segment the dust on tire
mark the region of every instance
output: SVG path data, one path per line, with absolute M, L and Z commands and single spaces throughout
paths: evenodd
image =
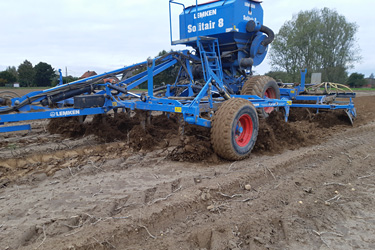
M 234 98 L 224 102 L 215 113 L 213 118 L 211 132 L 211 141 L 215 152 L 224 159 L 231 160 L 240 160 L 249 156 L 251 151 L 254 146 L 258 134 L 259 122 L 256 110 L 252 104 L 247 100 L 239 98 Z M 252 125 L 251 137 L 248 143 L 244 147 L 237 145 L 234 141 L 234 126 L 237 126 L 237 123 L 241 115 L 246 113 L 250 115 L 253 124 Z
M 241 91 L 241 95 L 255 95 L 263 99 L 267 89 L 272 89 L 275 93 L 273 98 L 276 99 L 280 99 L 280 91 L 278 86 L 276 82 L 273 78 L 266 76 L 254 76 L 249 79 L 245 82 Z M 257 110 L 260 117 L 264 117 L 264 118 L 268 117 L 270 112 L 265 110 L 264 108 L 259 108 Z

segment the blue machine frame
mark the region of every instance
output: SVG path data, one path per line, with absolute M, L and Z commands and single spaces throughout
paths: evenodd
M 270 35 L 263 25 L 263 9 L 258 1 L 240 0 L 219 0 L 204 4 L 197 4 L 187 8 L 181 3 L 170 0 L 171 45 L 183 44 L 194 49 L 195 54 L 188 50 L 174 52 L 130 66 L 63 85 L 60 70 L 60 83 L 55 87 L 41 91 L 36 91 L 19 98 L 13 98 L 11 106 L 0 107 L 0 132 L 10 132 L 20 130 L 30 130 L 30 125 L 12 125 L 22 121 L 103 114 L 112 111 L 140 110 L 151 111 L 159 111 L 182 114 L 185 122 L 211 128 L 211 117 L 221 104 L 230 98 L 241 98 L 248 99 L 256 108 L 275 107 L 281 107 L 285 109 L 285 119 L 287 120 L 290 107 L 304 107 L 322 109 L 342 109 L 347 111 L 350 117 L 355 117 L 355 109 L 350 96 L 350 102 L 346 104 L 337 104 L 327 105 L 323 103 L 327 95 L 313 96 L 302 95 L 305 90 L 305 80 L 306 71 L 302 72 L 301 85 L 284 88 L 280 88 L 281 99 L 271 99 L 250 95 L 240 95 L 240 91 L 253 65 L 257 65 L 261 63 L 266 55 L 268 46 L 267 39 Z M 183 6 L 183 11 L 180 17 L 180 40 L 172 42 L 171 4 L 177 4 Z M 154 77 L 166 70 L 177 65 L 180 69 L 175 82 L 162 86 L 154 86 Z M 147 92 L 141 94 L 133 93 L 134 88 L 147 81 Z M 231 17 L 235 9 L 244 9 L 243 5 L 247 8 L 238 21 Z M 104 78 L 119 76 L 121 80 L 117 83 L 103 82 Z M 91 105 L 82 104 L 81 99 L 87 97 L 92 97 L 94 101 Z M 294 104 L 294 101 L 316 101 L 316 104 Z
M 53 88 L 41 91 L 32 92 L 20 98 L 13 98 L 11 107 L 0 107 L 0 125 L 23 121 L 67 117 L 93 115 L 106 113 L 112 110 L 117 110 L 122 109 L 171 112 L 172 113 L 181 113 L 187 123 L 194 124 L 207 127 L 211 127 L 211 120 L 201 117 L 201 113 L 206 113 L 216 109 L 218 104 L 226 100 L 220 96 L 218 88 L 212 85 L 214 78 L 222 89 L 224 84 L 217 75 L 209 68 L 208 78 L 204 86 L 196 86 L 190 79 L 188 84 L 181 84 L 178 82 L 164 86 L 165 92 L 163 97 L 154 96 L 154 87 L 153 80 L 156 75 L 176 64 L 180 60 L 186 68 L 192 80 L 190 62 L 192 60 L 199 60 L 194 56 L 190 55 L 188 50 L 180 52 L 176 52 L 131 66 L 122 68 L 117 70 L 80 80 L 67 84 L 59 85 Z M 53 108 L 48 106 L 53 98 L 64 93 L 66 98 L 52 104 L 58 103 L 62 106 L 66 104 L 66 100 L 71 99 L 73 95 L 78 95 L 75 89 L 80 94 L 89 95 L 90 91 L 97 88 L 102 89 L 97 92 L 90 95 L 105 96 L 105 103 L 100 107 L 80 108 L 68 107 Z M 265 100 L 255 96 L 237 96 L 233 95 L 231 97 L 254 98 L 253 102 L 254 106 L 259 107 L 279 106 L 287 108 L 292 104 L 286 100 L 275 100 L 269 99 Z M 109 83 L 100 83 L 100 81 L 107 77 L 121 74 L 123 75 L 142 66 L 147 66 L 146 70 L 119 82 L 115 84 Z M 146 81 L 148 86 L 147 93 L 137 94 L 130 91 Z M 9 132 L 19 130 L 29 129 L 29 127 L 9 126 L 1 126 L 0 132 Z M 177 88 L 185 89 L 179 96 L 172 91 Z M 195 88 L 199 87 L 199 93 Z

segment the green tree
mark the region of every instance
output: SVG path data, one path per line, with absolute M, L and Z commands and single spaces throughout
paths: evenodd
M 349 77 L 347 81 L 347 83 L 350 87 L 354 88 L 355 87 L 361 87 L 366 84 L 365 76 L 364 74 L 356 73 L 352 73 Z
M 65 84 L 73 82 L 80 79 L 78 78 L 80 77 L 76 77 L 69 75 L 67 76 L 63 76 L 63 84 Z M 57 86 L 55 85 L 59 84 L 60 80 L 59 73 L 58 71 L 55 71 L 55 75 L 56 74 L 52 81 L 52 86 Z
M 269 76 L 275 79 L 276 81 L 280 81 L 284 83 L 293 83 L 293 77 L 291 75 L 284 71 L 271 71 L 265 74 L 265 75 Z
M 78 77 L 74 77 L 70 75 L 69 75 L 65 77 L 63 77 L 63 82 L 64 84 L 68 83 L 73 82 L 79 79 Z
M 164 84 L 174 84 L 175 81 L 178 73 L 179 67 L 180 69 L 179 64 L 170 67 L 159 74 L 155 77 L 154 78 L 154 87 L 156 87 L 160 86 Z M 164 50 L 163 50 L 159 52 L 158 57 L 161 56 L 168 54 L 168 52 Z M 172 52 L 173 52 L 173 50 L 169 51 Z
M 0 86 L 5 86 L 5 84 L 10 84 L 16 82 L 16 77 L 9 72 L 7 71 L 4 71 L 0 72 Z
M 154 77 L 154 88 L 160 86 L 164 84 L 174 84 L 176 78 L 179 70 L 179 64 L 175 64 L 177 65 L 172 66 L 160 73 Z M 133 75 L 135 75 L 147 70 L 147 66 L 143 66 L 138 69 L 134 71 Z M 157 57 L 163 56 L 169 53 L 168 51 L 163 50 L 158 53 Z M 146 89 L 148 85 L 147 81 L 139 85 L 139 88 L 144 89 Z M 173 50 L 169 51 L 173 53 Z
M 0 78 L 0 87 L 4 87 L 5 85 L 6 83 L 7 85 L 7 81 L 4 79 Z
M 18 70 L 18 76 L 22 87 L 31 87 L 34 82 L 35 72 L 32 63 L 27 60 L 26 60 L 21 64 L 19 65 Z
M 36 86 L 48 87 L 52 86 L 52 81 L 53 79 L 56 75 L 54 70 L 51 65 L 48 64 L 44 62 L 40 62 L 34 67 L 35 73 L 35 82 Z
M 18 81 L 18 74 L 17 70 L 15 66 L 10 66 L 8 67 L 7 67 L 6 71 L 13 75 L 16 80 L 15 81 L 15 82 Z
M 322 81 L 335 82 L 345 82 L 347 78 L 347 70 L 360 60 L 359 51 L 355 36 L 358 26 L 354 23 L 348 22 L 345 17 L 339 14 L 334 10 L 324 8 L 320 10 L 316 9 L 308 11 L 302 11 L 294 16 L 292 20 L 288 21 L 282 26 L 273 43 L 270 53 L 271 64 L 274 70 L 279 71 L 285 71 L 292 75 L 293 81 L 297 81 L 299 77 L 299 70 L 305 68 L 310 72 L 322 72 Z

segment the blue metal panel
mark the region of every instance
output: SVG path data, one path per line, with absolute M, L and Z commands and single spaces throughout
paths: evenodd
M 342 109 L 347 110 L 345 109 L 351 110 L 349 109 L 354 109 L 354 104 L 341 105 L 337 105 L 319 104 L 292 104 L 291 108 L 311 108 L 322 109 L 326 109 L 335 110 Z
M 27 130 L 31 130 L 31 128 L 30 124 L 26 124 L 28 125 L 20 125 L 4 127 L 0 127 L 0 133 L 11 132 Z
M 320 102 L 324 96 L 320 96 L 304 95 L 300 95 L 296 97 L 295 100 L 304 101 L 313 101 Z
M 289 99 L 295 99 L 299 93 L 298 94 L 298 89 L 292 88 L 280 88 L 280 93 L 281 97 L 285 97 Z
M 219 38 L 220 43 L 227 33 L 231 33 L 232 41 L 230 42 L 234 42 L 234 33 L 241 35 L 252 36 L 246 30 L 247 21 L 254 20 L 263 24 L 263 10 L 260 3 L 247 0 L 222 0 L 220 1 L 212 2 L 195 6 L 188 7 L 180 16 L 180 39 L 185 39 L 197 36 L 207 36 Z
M 1 122 L 15 122 L 32 120 L 43 119 L 55 118 L 68 117 L 77 116 L 90 115 L 101 114 L 106 113 L 107 110 L 104 108 L 97 108 L 79 109 L 75 109 L 71 108 L 69 109 L 56 109 L 47 111 L 37 112 L 22 113 L 1 115 L 0 118 L 1 118 Z

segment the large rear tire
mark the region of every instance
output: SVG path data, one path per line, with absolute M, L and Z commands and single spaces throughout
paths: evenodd
M 245 82 L 241 91 L 241 95 L 255 95 L 262 98 L 279 99 L 280 99 L 280 91 L 279 87 L 274 79 L 270 77 L 266 76 L 254 76 L 249 79 Z M 273 107 L 268 107 L 259 109 L 258 108 L 258 112 L 260 116 L 265 118 L 269 116 L 269 114 L 275 110 L 277 110 L 277 108 Z
M 212 120 L 211 137 L 211 143 L 216 154 L 225 159 L 230 160 L 241 160 L 248 157 L 255 144 L 257 138 L 259 127 L 259 122 L 257 112 L 256 110 L 250 101 L 240 98 L 233 98 L 224 102 L 215 113 Z

